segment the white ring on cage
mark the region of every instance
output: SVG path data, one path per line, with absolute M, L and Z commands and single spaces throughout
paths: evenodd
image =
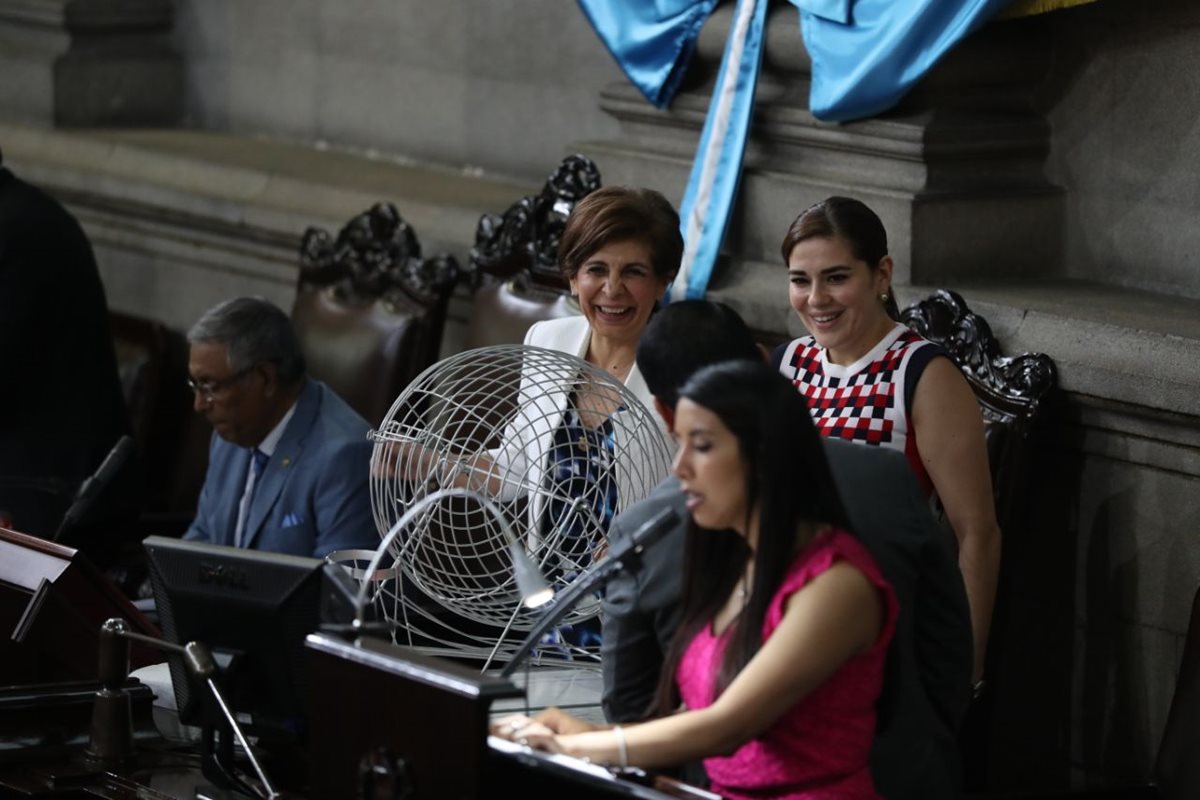
M 366 549 L 344 549 L 332 551 L 323 558 L 328 563 L 338 565 L 347 571 L 350 576 L 356 580 L 362 581 L 367 579 L 367 569 L 347 565 L 343 562 L 370 562 L 375 555 L 375 551 Z M 377 583 L 394 579 L 399 576 L 400 570 L 398 564 L 391 567 L 376 570 L 371 576 L 370 580 Z

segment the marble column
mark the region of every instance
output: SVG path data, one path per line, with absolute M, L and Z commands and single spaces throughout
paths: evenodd
M 182 113 L 183 64 L 170 39 L 174 9 L 170 0 L 0 0 L 0 95 L 0 116 L 12 120 L 58 126 L 169 126 L 178 122 Z

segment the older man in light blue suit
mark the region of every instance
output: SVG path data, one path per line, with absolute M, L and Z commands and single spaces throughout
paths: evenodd
M 189 332 L 189 371 L 195 410 L 205 415 L 214 427 L 208 470 L 193 523 L 185 535 L 185 539 L 321 558 L 336 550 L 377 547 L 379 540 L 372 518 L 368 484 L 371 444 L 367 438 L 369 424 L 325 385 L 305 376 L 304 362 L 287 316 L 275 306 L 260 298 L 234 298 L 207 311 Z

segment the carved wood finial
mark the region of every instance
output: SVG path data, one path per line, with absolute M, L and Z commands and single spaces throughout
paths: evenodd
M 558 268 L 558 247 L 566 219 L 578 201 L 601 186 L 600 174 L 594 163 L 584 155 L 567 156 L 549 178 L 539 194 L 525 196 L 502 214 L 489 214 L 482 216 L 477 227 L 475 245 L 470 252 L 470 262 L 473 268 L 502 279 L 515 278 L 519 281 L 565 292 L 568 285 Z
M 334 239 L 327 231 L 311 226 L 304 233 L 300 249 L 301 286 L 322 288 L 331 287 L 346 300 L 368 302 L 398 291 L 422 302 L 428 302 L 444 293 L 463 273 L 455 257 L 444 254 L 422 259 L 420 244 L 412 228 L 401 216 L 393 204 L 382 201 L 349 220 Z
M 1038 405 L 1057 384 L 1057 369 L 1051 357 L 1040 353 L 1025 353 L 1010 357 L 1001 356 L 999 344 L 985 319 L 971 311 L 961 296 L 953 291 L 940 289 L 928 298 L 912 304 L 901 313 L 901 320 L 920 335 L 943 346 L 972 382 L 985 388 L 1000 404 L 1018 404 L 1026 408 L 1024 416 L 1032 416 Z

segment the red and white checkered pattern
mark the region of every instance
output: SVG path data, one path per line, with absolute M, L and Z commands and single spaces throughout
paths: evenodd
M 918 349 L 932 344 L 899 323 L 874 349 L 853 365 L 843 366 L 825 363 L 825 352 L 811 336 L 802 337 L 789 344 L 780 363 L 780 372 L 795 384 L 808 403 L 813 420 L 820 434 L 870 445 L 890 447 L 906 454 L 923 487 L 929 484 L 911 429 L 909 411 L 904 402 L 908 362 Z

